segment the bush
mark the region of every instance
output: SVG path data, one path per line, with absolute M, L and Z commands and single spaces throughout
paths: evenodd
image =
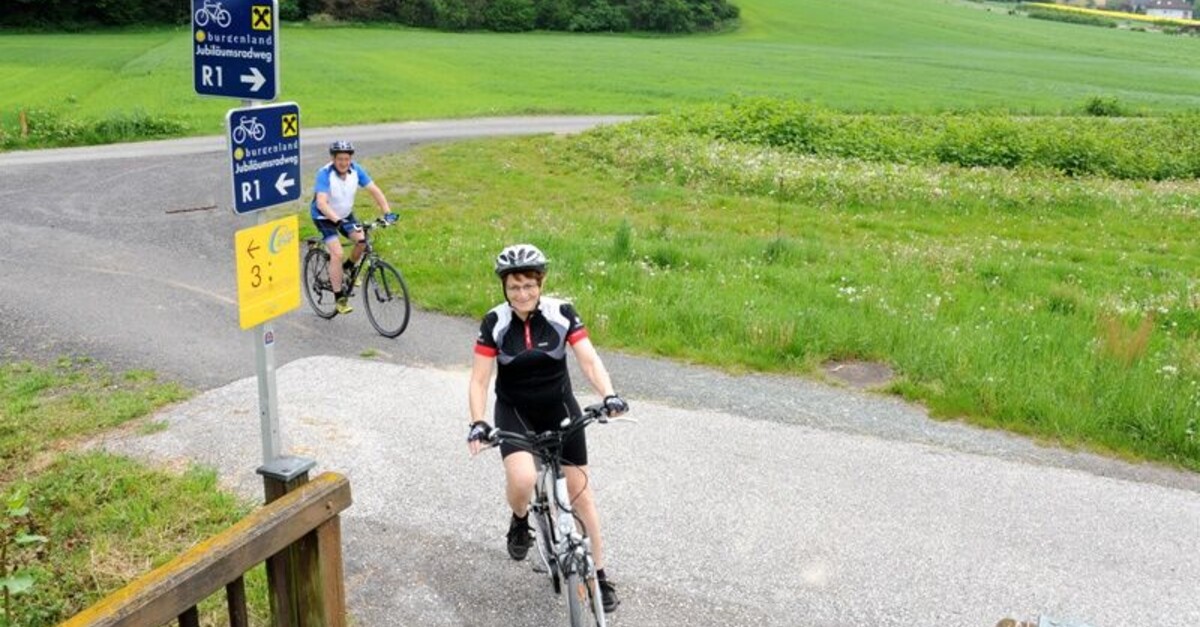
M 670 134 L 689 135 L 740 143 L 781 148 L 796 153 L 860 159 L 868 161 L 919 164 L 946 163 L 964 167 L 1049 168 L 1072 176 L 1093 175 L 1124 179 L 1183 179 L 1200 177 L 1200 152 L 1193 149 L 1200 144 L 1200 112 L 1161 118 L 1046 117 L 1036 118 L 980 113 L 965 115 L 906 115 L 840 114 L 805 103 L 758 98 L 680 111 L 655 120 L 653 124 Z
M 137 24 L 182 24 L 190 22 L 190 4 L 173 0 L 96 0 L 89 2 L 78 2 L 74 0 L 5 0 L 4 7 L 0 12 L 0 25 L 23 27 L 76 29 L 92 26 L 121 26 Z
M 672 33 L 690 32 L 696 29 L 691 10 L 684 0 L 631 0 L 628 6 L 631 27 L 637 30 L 641 30 Z
M 1089 115 L 1099 117 L 1123 117 L 1128 115 L 1128 113 L 1116 97 L 1111 97 L 1093 96 L 1084 104 L 1084 111 Z
M 572 17 L 575 11 L 575 5 L 573 0 L 538 0 L 537 9 L 536 28 L 551 30 L 568 30 Z
M 1030 18 L 1101 27 L 1115 28 L 1118 24 L 1116 20 L 1102 16 L 1078 13 L 1034 6 L 1022 7 Z
M 188 128 L 186 124 L 170 118 L 151 115 L 141 111 L 115 113 L 99 120 L 77 120 L 52 110 L 32 109 L 27 111 L 28 135 L 23 136 L 19 125 L 9 128 L 0 128 L 0 149 L 11 149 L 65 146 L 90 145 L 177 136 L 186 132 Z
M 484 28 L 499 31 L 524 31 L 536 28 L 590 32 L 641 30 L 676 33 L 721 28 L 739 15 L 738 8 L 725 0 L 279 0 L 279 19 L 287 21 L 308 20 L 317 23 L 336 21 L 388 21 L 418 27 L 430 27 L 458 31 Z M 190 3 L 177 0 L 94 0 L 90 2 L 71 0 L 5 0 L 4 10 L 0 10 L 0 26 L 73 30 L 99 26 L 120 26 L 134 24 L 185 24 L 190 22 Z
M 432 4 L 434 12 L 436 26 L 441 29 L 455 31 L 469 30 L 480 27 L 483 22 L 482 17 L 474 8 L 474 3 L 469 0 L 433 0 Z
M 301 5 L 299 0 L 279 0 L 279 19 L 283 21 L 295 22 L 304 20 L 308 17 L 302 10 Z
M 568 30 L 580 32 L 624 32 L 630 30 L 630 21 L 626 13 L 606 0 L 591 0 L 588 4 L 579 10 L 572 18 L 568 26 Z
M 536 27 L 538 12 L 532 0 L 492 0 L 484 10 L 484 24 L 488 29 L 500 32 L 515 32 L 532 30 Z

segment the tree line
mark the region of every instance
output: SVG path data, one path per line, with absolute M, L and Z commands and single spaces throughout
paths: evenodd
M 725 0 L 279 0 L 280 19 L 287 21 L 317 20 L 322 21 L 384 22 L 452 31 L 489 30 L 504 32 L 526 31 L 534 29 L 585 32 L 617 32 L 638 31 L 681 33 L 722 29 L 733 23 L 739 15 L 738 7 Z M 66 30 L 133 25 L 186 24 L 190 22 L 191 4 L 175 0 L 4 0 L 4 8 L 0 10 L 0 26 L 24 28 Z

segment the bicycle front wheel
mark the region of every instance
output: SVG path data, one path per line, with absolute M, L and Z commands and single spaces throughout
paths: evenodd
M 319 317 L 326 319 L 332 318 L 336 314 L 335 303 L 336 299 L 330 281 L 328 272 L 330 259 L 327 252 L 318 248 L 312 248 L 306 255 L 303 264 L 303 285 L 305 297 L 310 306 Z
M 385 262 L 377 261 L 371 264 L 364 286 L 363 296 L 367 317 L 380 335 L 390 338 L 398 337 L 406 329 L 410 315 L 410 305 L 407 287 L 399 271 Z
M 598 598 L 598 590 L 595 577 L 583 577 L 576 571 L 567 576 L 566 593 L 571 627 L 604 627 L 604 617 L 602 605 L 595 602 Z M 594 609 L 600 607 L 599 612 Z

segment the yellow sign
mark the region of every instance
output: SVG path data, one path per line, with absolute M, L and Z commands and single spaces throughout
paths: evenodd
M 241 329 L 249 329 L 299 306 L 300 300 L 300 277 L 298 219 L 295 215 L 237 231 L 235 235 L 235 252 L 238 288 L 239 320 Z
M 251 26 L 253 30 L 263 30 L 268 31 L 272 30 L 271 22 L 272 20 L 272 7 L 269 5 L 253 5 L 251 8 L 252 13 L 251 18 Z
M 298 115 L 294 113 L 290 113 L 288 114 L 283 114 L 281 118 L 281 129 L 283 137 L 293 137 L 298 136 L 299 129 L 298 126 Z

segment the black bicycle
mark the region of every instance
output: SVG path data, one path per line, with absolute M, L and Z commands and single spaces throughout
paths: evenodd
M 361 285 L 364 306 L 368 318 L 378 333 L 389 338 L 396 338 L 405 331 L 409 321 L 411 309 L 407 286 L 399 270 L 380 258 L 371 242 L 371 231 L 376 228 L 385 228 L 395 223 L 381 218 L 363 225 L 365 251 L 358 262 L 343 277 L 342 283 L 348 298 L 353 296 L 355 289 Z M 302 265 L 305 299 L 319 317 L 329 319 L 337 315 L 335 294 L 329 276 L 330 257 L 321 236 L 306 239 L 308 249 Z
M 565 585 L 571 627 L 588 626 L 605 627 L 605 616 L 587 530 L 573 509 L 563 468 L 562 449 L 564 442 L 593 423 L 630 419 L 609 418 L 602 403 L 586 407 L 579 418 L 564 417 L 561 430 L 522 433 L 493 429 L 488 435 L 488 444 L 495 446 L 505 442 L 531 453 L 539 466 L 534 495 L 529 510 L 537 527 L 536 540 L 542 568 L 534 568 L 549 573 L 556 595 L 561 592 Z

